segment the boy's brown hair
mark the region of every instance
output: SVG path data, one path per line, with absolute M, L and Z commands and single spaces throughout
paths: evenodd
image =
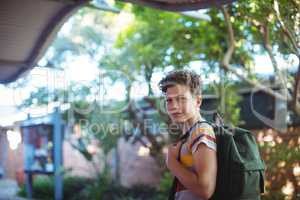
M 170 87 L 177 85 L 177 84 L 182 85 L 188 86 L 192 95 L 194 96 L 201 95 L 201 79 L 200 75 L 199 75 L 193 71 L 187 70 L 175 70 L 170 72 L 158 83 L 160 90 L 164 93 L 166 93 L 167 89 Z

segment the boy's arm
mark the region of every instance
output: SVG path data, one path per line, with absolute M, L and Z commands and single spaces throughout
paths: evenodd
M 216 151 L 209 148 L 204 144 L 200 144 L 197 149 L 193 154 L 194 165 L 196 169 L 196 174 L 188 170 L 180 163 L 175 159 L 179 149 L 179 145 L 175 146 L 170 146 L 168 150 L 167 162 L 167 166 L 170 170 L 173 175 L 177 177 L 182 184 L 188 189 L 200 197 L 204 199 L 209 199 L 212 195 L 214 191 L 216 183 L 217 169 L 217 160 Z

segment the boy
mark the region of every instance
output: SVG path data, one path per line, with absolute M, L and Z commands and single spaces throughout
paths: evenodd
M 205 121 L 200 114 L 200 106 L 202 101 L 201 94 L 201 80 L 199 75 L 191 71 L 185 70 L 177 70 L 169 73 L 159 83 L 160 88 L 165 96 L 167 112 L 172 121 L 178 125 L 182 131 L 183 134 L 188 133 L 188 137 L 183 143 L 179 142 L 175 145 L 170 145 L 168 148 L 168 152 L 166 158 L 166 166 L 177 179 L 175 199 L 178 200 L 205 200 L 210 198 L 214 192 L 216 183 L 217 169 L 216 141 L 213 129 L 208 123 L 198 123 L 201 121 Z M 180 152 L 180 159 L 178 162 L 177 157 Z

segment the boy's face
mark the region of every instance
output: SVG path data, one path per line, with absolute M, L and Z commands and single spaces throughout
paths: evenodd
M 192 96 L 191 92 L 188 86 L 182 85 L 177 84 L 168 88 L 166 92 L 166 106 L 167 112 L 172 121 L 176 123 L 183 123 L 190 119 L 195 117 L 199 112 L 199 108 L 201 104 L 201 96 L 195 96 L 197 97 Z

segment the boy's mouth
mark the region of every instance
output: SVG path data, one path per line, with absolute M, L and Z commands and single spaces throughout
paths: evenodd
M 182 113 L 173 113 L 172 116 L 174 117 L 178 117 L 182 115 Z

